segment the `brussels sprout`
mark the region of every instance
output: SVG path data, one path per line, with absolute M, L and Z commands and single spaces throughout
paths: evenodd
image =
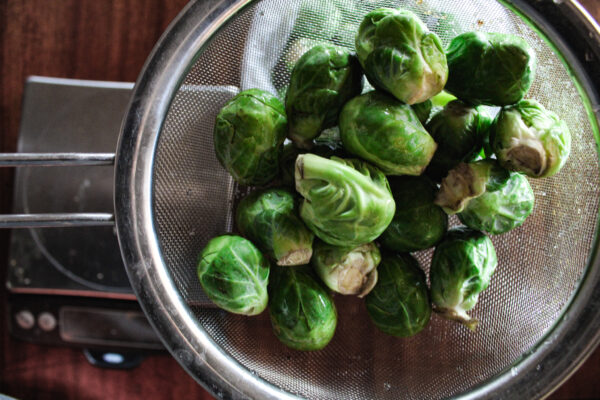
M 379 250 L 375 244 L 371 242 L 357 247 L 343 247 L 333 246 L 317 240 L 314 246 L 314 255 L 311 261 L 313 267 L 323 282 L 333 291 L 346 295 L 358 295 L 358 297 L 362 297 L 369 293 L 377 281 L 377 272 L 376 268 L 380 261 L 381 257 Z
M 430 116 L 432 110 L 433 104 L 431 99 L 429 99 L 425 101 L 425 102 L 413 104 L 411 107 L 416 114 L 419 120 L 423 125 L 426 123 Z
M 397 205 L 393 220 L 379 238 L 380 242 L 385 248 L 398 252 L 409 252 L 421 250 L 432 247 L 442 238 L 448 227 L 448 218 L 446 213 L 438 206 L 433 203 L 437 187 L 427 177 L 406 177 L 395 177 L 389 181 L 394 200 Z
M 446 236 L 435 249 L 432 260 L 430 272 L 431 290 L 431 297 L 436 310 L 443 318 L 459 321 L 473 331 L 479 322 L 465 313 L 476 306 L 479 294 L 488 287 L 492 275 L 497 265 L 497 257 L 491 240 L 481 232 L 464 227 L 457 227 L 449 230 Z
M 262 251 L 273 259 L 277 265 L 303 265 L 308 263 L 312 255 L 312 244 L 314 235 L 302 222 L 297 215 L 295 207 L 295 195 L 284 189 L 269 189 L 254 191 L 243 199 L 237 207 L 236 218 L 237 227 L 243 235 L 249 239 Z
M 436 149 L 436 144 L 420 122 L 416 114 L 411 107 L 381 92 L 373 91 L 351 99 L 344 107 L 340 115 L 340 133 L 344 147 L 347 151 L 360 157 L 372 163 L 381 169 L 386 175 L 420 175 L 431 160 Z
M 217 158 L 238 183 L 245 185 L 264 185 L 276 177 L 279 169 L 279 159 L 283 142 L 287 132 L 287 122 L 283 105 L 277 98 L 269 93 L 259 89 L 249 89 L 238 94 L 225 104 L 217 116 L 214 132 L 214 145 Z
M 319 350 L 326 346 L 333 337 L 337 323 L 337 313 L 334 302 L 323 286 L 314 278 L 307 267 L 274 268 L 269 289 L 270 298 L 269 307 L 270 318 L 275 335 L 284 345 L 297 350 Z
M 387 334 L 399 337 L 405 337 L 412 336 L 423 330 L 429 321 L 432 310 L 425 276 L 416 259 L 409 254 L 388 254 L 384 253 L 378 269 L 379 279 L 373 290 L 367 295 L 365 303 L 368 314 L 378 329 Z
M 490 137 L 492 133 L 492 130 L 495 118 L 490 115 L 490 109 L 492 113 L 493 111 L 490 107 L 486 106 L 476 106 L 479 114 L 479 129 L 477 129 L 481 132 L 482 142 L 482 150 L 480 151 L 479 158 L 490 158 L 495 157 L 490 141 Z
M 340 136 L 338 127 L 335 127 L 326 129 L 318 136 L 313 141 L 313 145 L 310 151 L 313 154 L 328 158 L 332 156 L 336 156 L 344 158 L 348 156 L 343 147 Z M 281 183 L 286 186 L 295 187 L 295 162 L 298 155 L 307 153 L 308 150 L 298 148 L 291 143 L 287 143 L 283 147 L 280 163 L 280 169 Z
M 524 100 L 513 106 L 503 108 L 497 116 L 492 129 L 492 146 L 499 161 L 504 167 L 514 171 L 521 172 L 531 177 L 547 177 L 556 174 L 565 164 L 570 152 L 571 144 L 571 135 L 567 125 L 554 113 L 544 108 L 541 104 L 534 100 Z
M 454 169 L 450 170 L 447 176 L 443 179 L 439 190 L 433 203 L 439 206 L 448 214 L 454 214 L 462 211 L 471 199 L 481 196 L 484 192 L 497 190 L 505 185 L 510 176 L 509 172 L 498 165 L 497 161 L 493 159 L 486 159 L 468 163 L 459 163 Z
M 438 146 L 426 170 L 426 174 L 433 179 L 438 181 L 460 162 L 470 162 L 480 153 L 483 143 L 484 128 L 488 128 L 492 121 L 482 116 L 476 108 L 471 107 L 459 100 L 455 100 L 450 102 L 441 110 L 434 114 L 426 125 L 426 129 Z
M 512 172 L 507 182 L 495 190 L 488 190 L 480 196 L 470 200 L 462 212 L 458 214 L 460 221 L 468 227 L 486 232 L 492 234 L 499 234 L 507 232 L 512 229 L 523 224 L 526 218 L 531 214 L 534 204 L 534 196 L 532 188 L 524 175 Z
M 349 47 L 353 41 L 356 31 L 356 26 L 354 19 L 358 12 L 354 3 L 343 0 L 302 0 L 285 9 L 297 12 L 289 39 L 276 64 L 271 70 L 271 80 L 278 92 L 284 95 L 279 97 L 284 99 L 290 74 L 300 57 L 311 48 L 319 44 L 332 43 Z M 283 22 L 279 26 L 266 29 L 270 32 L 288 31 L 291 19 L 285 18 L 277 19 Z M 288 17 L 293 18 L 292 13 Z M 271 49 L 266 52 L 271 53 Z
M 457 36 L 452 40 L 446 52 L 449 71 L 448 81 L 444 89 L 464 101 L 474 104 L 482 104 L 502 106 L 516 103 L 523 98 L 528 91 L 533 81 L 536 67 L 536 58 L 533 50 L 524 39 L 510 34 L 477 32 L 468 32 Z
M 255 315 L 260 313 L 266 308 L 268 300 L 267 286 L 269 277 L 270 266 L 268 261 L 256 247 L 249 241 L 241 237 L 232 235 L 223 235 L 211 239 L 201 253 L 198 261 L 197 274 L 205 293 L 217 306 L 233 313 L 247 315 Z
M 323 129 L 336 125 L 339 113 L 343 105 L 351 98 L 359 94 L 362 90 L 362 73 L 357 59 L 346 49 L 328 44 L 321 44 L 312 48 L 301 57 L 292 72 L 290 82 L 286 96 L 285 105 L 288 118 L 288 136 L 298 147 L 309 148 L 312 144 L 312 139 L 318 135 Z
M 372 241 L 384 231 L 393 218 L 395 205 L 386 177 L 382 172 L 366 163 L 359 160 L 333 157 L 328 159 L 311 154 L 297 156 L 295 173 L 296 189 L 304 197 L 299 214 L 306 224 L 320 239 L 329 244 L 340 246 L 356 246 Z
M 423 102 L 437 94 L 443 89 L 448 77 L 448 68 L 444 51 L 440 40 L 436 34 L 429 32 L 424 23 L 411 11 L 387 8 L 379 8 L 368 13 L 364 18 L 357 33 L 355 43 L 357 55 L 367 77 L 373 86 L 391 93 L 399 100 L 408 104 L 413 104 Z

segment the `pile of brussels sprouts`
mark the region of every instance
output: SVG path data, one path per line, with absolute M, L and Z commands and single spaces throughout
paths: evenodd
M 413 336 L 426 326 L 432 312 L 475 329 L 477 321 L 466 313 L 476 305 L 480 293 L 487 288 L 498 261 L 489 235 L 499 235 L 521 225 L 534 209 L 534 195 L 527 178 L 549 177 L 561 170 L 570 152 L 570 133 L 565 123 L 535 100 L 523 99 L 535 78 L 536 56 L 525 40 L 510 34 L 475 32 L 460 34 L 444 50 L 440 41 L 414 13 L 400 9 L 380 8 L 366 14 L 355 38 L 355 53 L 329 43 L 315 43 L 294 64 L 283 105 L 274 95 L 258 89 L 242 91 L 224 106 L 216 118 L 214 141 L 217 158 L 239 184 L 256 188 L 238 204 L 235 218 L 237 233 L 213 238 L 200 253 L 197 272 L 205 292 L 216 305 L 235 314 L 256 315 L 268 308 L 275 336 L 288 347 L 301 350 L 320 350 L 333 338 L 338 316 L 331 292 L 364 297 L 367 313 L 381 332 L 400 337 Z M 428 286 L 425 273 L 410 252 L 428 249 L 434 247 Z M 448 215 L 456 214 L 464 226 L 448 228 Z M 375 90 L 363 91 L 363 74 Z

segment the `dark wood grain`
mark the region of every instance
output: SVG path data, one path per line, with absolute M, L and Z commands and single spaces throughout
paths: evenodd
M 186 0 L 0 0 L 0 152 L 13 152 L 16 147 L 24 80 L 28 75 L 37 75 L 98 80 L 134 81 L 153 46 L 168 24 L 185 4 Z M 0 311 L 0 392 L 22 399 L 81 399 L 85 400 L 106 399 L 142 399 L 153 400 L 183 398 L 210 399 L 210 395 L 194 382 L 169 354 L 149 356 L 140 367 L 131 371 L 120 371 L 100 369 L 90 365 L 78 349 L 40 346 L 16 341 L 8 336 L 5 321 L 5 310 Z M 573 376 L 552 395 L 550 399 L 598 399 L 600 392 L 600 349 L 597 349 Z M 0 168 L 0 214 L 10 211 L 12 187 L 12 170 Z M 7 232 L 0 230 L 0 282 L 4 282 L 8 237 Z M 600 0 L 580 0 L 596 19 L 600 18 Z M 3 305 L 6 295 L 4 285 L 0 285 L 0 295 Z

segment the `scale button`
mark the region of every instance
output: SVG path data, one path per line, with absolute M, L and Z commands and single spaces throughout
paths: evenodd
M 55 328 L 57 324 L 57 320 L 56 319 L 51 313 L 47 312 L 42 312 L 38 317 L 38 324 L 41 329 L 45 331 L 51 331 Z
M 35 319 L 33 314 L 28 310 L 21 310 L 15 315 L 15 319 L 17 323 L 22 329 L 26 329 L 27 330 L 32 328 L 35 324 Z

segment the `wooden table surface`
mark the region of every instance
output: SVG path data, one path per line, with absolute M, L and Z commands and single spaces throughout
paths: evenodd
M 131 82 L 135 81 L 143 63 L 159 36 L 184 5 L 187 0 L 0 0 L 0 152 L 14 152 L 16 147 L 24 80 L 30 75 Z M 5 309 L 0 306 L 0 392 L 21 399 L 113 399 L 145 399 L 150 400 L 187 398 L 210 399 L 210 395 L 192 380 L 169 354 L 150 356 L 139 367 L 131 371 L 120 371 L 100 369 L 89 365 L 79 349 L 40 346 L 16 341 L 7 334 Z M 600 349 L 597 349 L 577 372 L 550 397 L 553 399 L 600 398 Z M 9 213 L 13 186 L 12 170 L 0 169 L 0 213 Z M 8 233 L 0 229 L 0 283 L 5 280 Z M 596 19 L 600 19 L 600 0 L 580 0 Z M 0 300 L 5 304 L 5 288 L 0 284 Z

